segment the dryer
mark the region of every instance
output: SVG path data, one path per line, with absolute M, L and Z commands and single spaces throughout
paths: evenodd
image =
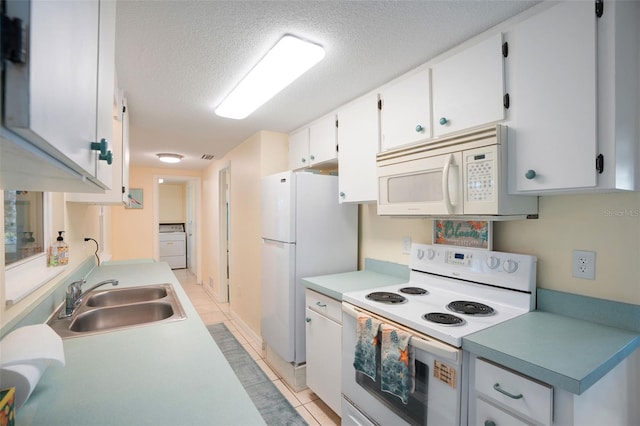
M 186 268 L 186 236 L 184 223 L 165 223 L 159 225 L 159 252 L 160 260 L 168 263 L 172 269 L 182 269 Z

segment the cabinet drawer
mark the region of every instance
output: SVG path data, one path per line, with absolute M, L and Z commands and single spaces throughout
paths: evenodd
M 483 400 L 478 398 L 476 401 L 476 409 L 475 426 L 528 426 L 531 425 L 513 416 L 507 412 L 497 407 L 490 404 Z
M 307 308 L 325 316 L 340 324 L 342 323 L 342 319 L 341 302 L 312 290 L 306 289 L 306 302 Z
M 530 418 L 544 425 L 552 424 L 553 406 L 553 388 L 546 384 L 538 382 L 532 379 L 482 360 L 476 360 L 475 385 L 476 391 L 482 395 L 507 407 L 514 412 Z

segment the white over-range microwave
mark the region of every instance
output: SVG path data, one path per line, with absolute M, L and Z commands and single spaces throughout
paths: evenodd
M 378 214 L 401 216 L 455 216 L 462 215 L 485 216 L 535 216 L 538 212 L 538 196 L 510 195 L 507 189 L 507 127 L 499 125 L 487 127 L 429 141 L 422 143 L 377 154 L 378 198 Z

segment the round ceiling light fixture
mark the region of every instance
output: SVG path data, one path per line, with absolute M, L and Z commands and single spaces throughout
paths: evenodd
M 182 155 L 169 153 L 158 153 L 157 155 L 160 161 L 167 163 L 177 163 L 181 161 L 183 157 Z

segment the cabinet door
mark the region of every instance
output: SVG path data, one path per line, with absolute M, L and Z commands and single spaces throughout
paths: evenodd
M 95 140 L 99 141 L 103 138 L 107 140 L 109 149 L 113 150 L 113 116 L 115 100 L 115 88 L 114 84 L 115 74 L 115 38 L 116 16 L 116 5 L 115 0 L 100 0 L 99 41 L 97 101 L 97 116 Z M 111 165 L 106 160 L 96 160 L 96 177 L 108 188 L 120 190 L 122 189 L 113 187 L 119 185 L 119 179 L 114 179 Z M 113 158 L 112 163 L 122 160 L 118 158 Z M 97 151 L 94 156 L 98 155 Z
M 310 166 L 309 153 L 309 128 L 305 128 L 297 132 L 289 135 L 289 169 L 294 170 Z
M 309 129 L 309 158 L 312 165 L 337 159 L 337 137 L 336 120 L 335 115 L 332 114 L 311 125 Z
M 505 116 L 503 100 L 504 92 L 504 79 L 502 45 L 502 34 L 497 34 L 433 66 L 432 71 L 433 127 L 433 133 L 435 137 L 493 122 L 503 120 Z
M 379 146 L 377 98 L 374 94 L 366 97 L 347 107 L 338 113 L 339 124 L 338 128 L 339 158 L 338 166 L 339 174 L 339 192 L 340 202 L 351 202 L 360 203 L 375 202 L 377 198 L 376 156 Z
M 417 142 L 431 137 L 430 87 L 429 70 L 426 69 L 399 80 L 391 85 L 384 88 L 380 94 L 381 103 L 380 120 L 380 151 L 385 151 L 399 146 Z
M 306 363 L 307 367 L 306 372 L 307 386 L 312 390 L 334 411 L 339 415 L 341 411 L 341 333 L 342 329 L 341 325 L 307 308 L 306 313 Z
M 509 146 L 515 159 L 515 182 L 517 191 L 534 191 L 594 187 L 596 183 L 595 161 L 596 157 L 596 19 L 593 2 L 563 2 L 518 24 L 507 34 L 510 50 L 508 59 L 510 80 L 509 89 L 513 106 L 512 114 L 514 134 Z
M 89 144 L 95 141 L 98 52 L 99 5 L 98 0 L 84 1 L 53 1 L 7 1 L 7 15 L 19 16 L 25 20 L 28 31 L 28 44 L 27 63 L 23 65 L 7 62 L 5 79 L 5 125 L 40 149 L 84 176 L 94 178 L 96 157 Z

